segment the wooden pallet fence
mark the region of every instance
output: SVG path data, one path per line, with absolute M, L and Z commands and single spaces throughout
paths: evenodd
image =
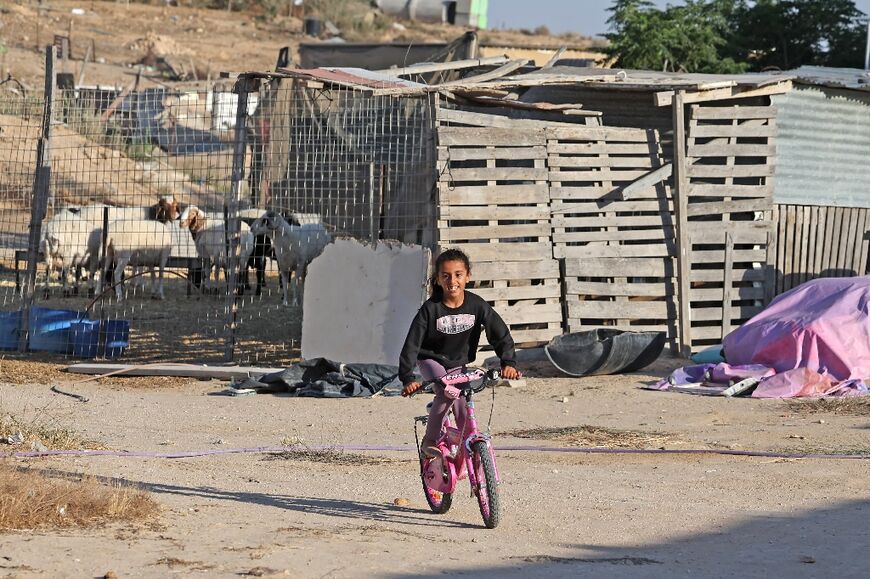
M 459 126 L 460 117 L 441 111 L 438 132 L 438 233 L 440 246 L 460 248 L 468 254 L 473 264 L 473 290 L 493 305 L 511 329 L 515 342 L 527 346 L 543 344 L 562 332 L 562 315 L 559 266 L 552 254 L 546 143 L 546 132 L 537 126 Z M 465 121 L 480 124 L 486 115 L 476 114 Z
M 568 331 L 581 331 L 603 326 L 640 331 L 650 330 L 667 331 L 671 338 L 675 337 L 674 244 L 674 209 L 669 182 L 659 179 L 647 184 L 649 176 L 665 163 L 658 132 L 652 130 L 600 127 L 550 131 L 547 143 L 551 201 L 554 255 L 564 260 L 564 289 Z M 642 187 L 633 186 L 630 198 L 622 198 L 626 186 L 642 183 Z
M 868 231 L 870 227 L 870 209 L 851 207 L 778 205 L 777 210 L 777 233 L 778 241 L 776 259 L 776 292 L 781 293 L 810 280 L 823 277 L 846 277 L 867 275 L 868 271 Z
M 771 106 L 715 106 L 711 104 L 690 106 L 686 147 L 686 176 L 688 187 L 688 203 L 684 225 L 688 233 L 690 252 L 690 341 L 693 350 L 718 342 L 733 329 L 763 309 L 774 293 L 773 267 L 776 254 L 776 223 L 773 216 L 772 183 L 775 167 L 776 108 Z

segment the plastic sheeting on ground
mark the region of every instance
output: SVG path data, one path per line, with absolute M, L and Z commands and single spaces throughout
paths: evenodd
M 827 278 L 810 281 L 779 296 L 763 311 L 729 334 L 723 341 L 724 355 L 727 363 L 697 365 L 680 369 L 652 387 L 662 390 L 700 384 L 696 389 L 686 388 L 682 390 L 713 394 L 722 387 L 749 379 L 755 380 L 751 396 L 763 398 L 807 397 L 833 395 L 861 395 L 869 393 L 864 378 L 870 378 L 870 276 L 851 278 Z
M 251 390 L 261 393 L 289 393 L 295 396 L 335 398 L 354 397 L 368 397 L 378 394 L 393 396 L 401 394 L 402 385 L 398 377 L 398 367 L 389 365 L 356 363 L 344 364 L 323 358 L 314 358 L 299 363 L 284 370 L 255 378 L 251 378 L 233 386 L 240 391 Z

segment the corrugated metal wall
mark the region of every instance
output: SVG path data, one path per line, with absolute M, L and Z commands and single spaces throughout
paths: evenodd
M 777 167 L 774 182 L 774 201 L 779 204 L 852 207 L 870 208 L 870 94 L 858 91 L 796 85 L 793 91 L 772 97 L 773 104 L 778 107 Z

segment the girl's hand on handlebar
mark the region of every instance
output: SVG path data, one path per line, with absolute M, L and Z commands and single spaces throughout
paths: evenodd
M 521 373 L 515 368 L 511 366 L 503 366 L 501 369 L 501 377 L 506 380 L 515 380 L 521 378 Z
M 407 397 L 412 395 L 422 388 L 422 384 L 416 381 L 405 385 L 401 393 L 402 397 Z

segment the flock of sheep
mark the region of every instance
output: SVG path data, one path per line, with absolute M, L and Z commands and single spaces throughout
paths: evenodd
M 123 299 L 124 272 L 128 266 L 133 268 L 133 276 L 142 282 L 142 275 L 150 270 L 153 298 L 164 299 L 164 273 L 171 255 L 184 255 L 183 249 L 192 241 L 197 255 L 204 265 L 203 289 L 209 290 L 214 272 L 214 284 L 218 282 L 220 269 L 229 280 L 230 261 L 227 257 L 227 233 L 225 221 L 194 206 L 181 207 L 172 196 L 164 196 L 151 208 L 125 208 L 96 205 L 64 208 L 43 224 L 40 248 L 46 263 L 46 294 L 53 270 L 59 270 L 65 296 L 70 293 L 69 274 L 74 271 L 78 283 L 82 270 L 87 268 L 89 293 L 99 295 L 107 281 L 112 286 L 119 301 Z M 239 291 L 244 292 L 249 267 L 257 272 L 256 294 L 260 295 L 265 283 L 266 260 L 271 257 L 276 259 L 283 289 L 283 305 L 289 305 L 288 294 L 291 274 L 294 278 L 293 305 L 299 305 L 307 266 L 333 240 L 321 223 L 291 223 L 275 211 L 267 211 L 248 224 L 240 221 L 239 260 L 242 279 L 237 280 Z M 103 231 L 106 211 L 109 215 L 105 237 Z

